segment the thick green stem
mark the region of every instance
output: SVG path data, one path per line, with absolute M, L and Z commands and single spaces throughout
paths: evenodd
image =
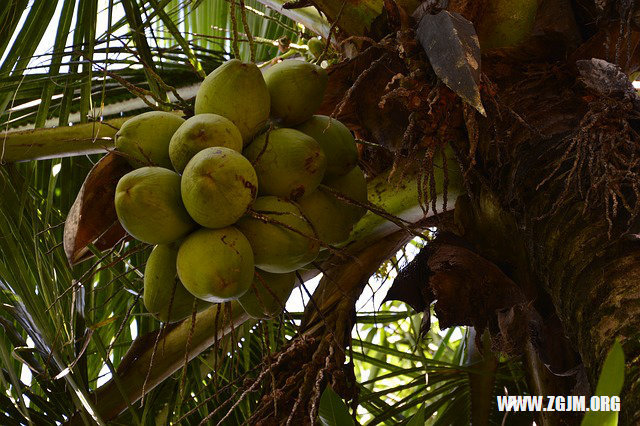
M 115 135 L 122 125 L 132 116 L 118 118 L 97 122 L 50 128 L 41 128 L 32 130 L 16 131 L 11 131 L 0 133 L 0 164 L 18 162 L 104 153 L 115 146 Z M 183 116 L 183 111 L 172 111 L 174 115 Z
M 408 224 L 416 223 L 425 217 L 425 206 L 421 206 L 418 202 L 420 170 L 414 168 L 406 171 L 398 170 L 394 173 L 387 172 L 375 177 L 368 185 L 369 201 L 376 206 Z M 450 147 L 445 147 L 446 161 L 446 173 L 447 185 L 446 202 L 444 195 L 445 172 L 442 155 L 436 155 L 434 159 L 434 174 L 436 194 L 435 203 L 437 213 L 445 211 L 445 204 L 449 210 L 454 206 L 456 198 L 463 192 L 461 173 L 457 162 Z M 360 244 L 365 244 L 369 241 L 375 241 L 381 237 L 400 228 L 398 224 L 390 221 L 370 210 L 355 227 L 351 237 L 351 241 L 356 241 Z M 429 205 L 428 217 L 433 215 L 432 196 L 427 196 L 427 200 L 422 201 Z
M 44 128 L 33 130 L 5 132 L 0 134 L 0 159 L 2 163 L 13 162 L 102 153 L 114 146 L 114 135 L 128 118 L 119 118 L 103 122 L 87 123 L 66 127 Z

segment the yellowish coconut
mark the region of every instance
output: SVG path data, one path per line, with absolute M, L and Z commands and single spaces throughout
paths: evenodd
M 243 145 L 242 136 L 236 126 L 229 120 L 217 114 L 199 114 L 188 119 L 180 126 L 174 134 L 169 145 L 169 155 L 174 168 L 178 173 L 182 173 L 187 164 L 192 157 L 203 149 L 210 147 L 225 147 L 241 153 Z
M 252 318 L 259 319 L 265 319 L 272 318 L 282 312 L 289 297 L 294 288 L 296 276 L 294 272 L 283 274 L 274 274 L 257 270 L 251 287 L 245 294 L 238 299 L 239 303 L 243 308 Z
M 163 322 L 173 322 L 181 320 L 191 315 L 195 301 L 197 311 L 206 308 L 209 304 L 195 297 L 186 290 L 178 278 L 176 263 L 179 244 L 174 244 L 158 245 L 152 251 L 147 261 L 144 273 L 144 288 L 143 299 L 145 307 L 154 317 Z
M 328 190 L 321 188 L 301 198 L 298 203 L 302 212 L 313 226 L 319 238 L 327 244 L 335 244 L 343 242 L 348 239 L 354 225 L 366 211 L 365 209 L 349 203 Z M 324 182 L 325 185 L 338 192 L 348 199 L 363 203 L 367 201 L 367 189 L 364 174 L 357 166 L 346 175 L 329 179 Z
M 312 137 L 318 142 L 326 157 L 327 162 L 326 177 L 342 176 L 351 171 L 356 166 L 358 159 L 358 154 L 355 140 L 348 128 L 338 120 L 322 115 L 314 115 L 313 117 L 295 128 Z
M 266 196 L 257 198 L 252 208 L 261 218 L 246 216 L 238 221 L 237 226 L 248 239 L 253 250 L 256 267 L 267 272 L 278 273 L 292 272 L 314 260 L 319 253 L 319 244 L 315 239 L 315 235 L 312 227 L 303 216 L 297 205 L 284 199 L 273 196 Z
M 239 153 L 231 149 L 223 147 L 213 147 L 202 150 L 191 159 L 184 170 L 181 183 L 182 199 L 187 210 L 193 219 L 201 225 L 210 228 L 221 228 L 235 223 L 245 212 L 257 196 L 258 180 L 256 173 L 249 161 Z
M 323 179 L 326 167 L 326 158 L 317 141 L 311 137 L 297 130 L 282 128 L 263 134 L 258 137 L 245 149 L 244 154 L 253 164 L 257 174 L 261 195 L 272 195 L 294 200 L 314 190 Z
M 281 126 L 295 126 L 311 118 L 321 104 L 328 81 L 328 74 L 323 68 L 308 62 L 300 60 L 286 60 L 272 66 L 264 72 L 264 78 L 271 98 L 271 115 Z
M 173 135 L 185 120 L 177 115 L 167 112 L 153 111 L 141 114 L 126 121 L 115 135 L 115 144 L 117 149 L 122 152 L 133 167 L 152 166 L 158 166 L 171 169 L 172 165 L 169 156 L 169 144 Z
M 353 225 L 353 218 L 346 207 L 332 195 L 322 190 L 316 190 L 297 201 L 301 211 L 313 226 L 320 240 L 328 244 L 336 244 L 345 241 L 350 235 Z
M 331 188 L 342 195 L 346 198 L 361 203 L 366 203 L 368 199 L 367 190 L 367 183 L 363 171 L 358 167 L 354 167 L 350 172 L 343 176 L 328 178 L 322 183 Z M 366 208 L 360 207 L 347 201 L 339 200 L 345 212 L 351 219 L 354 224 L 366 213 Z M 326 193 L 330 192 L 325 190 Z
M 218 229 L 201 229 L 189 235 L 180 246 L 177 258 L 177 273 L 184 286 L 190 293 L 199 298 L 214 303 L 219 303 L 236 299 L 241 296 L 250 288 L 254 272 L 254 263 L 252 249 L 246 237 L 235 226 Z
M 120 222 L 126 231 L 138 240 L 152 244 L 165 244 L 176 241 L 185 236 L 197 226 L 187 212 L 182 202 L 180 187 L 180 176 L 173 171 L 160 167 L 142 167 L 127 174 L 120 179 L 116 187 L 115 202 L 116 212 Z
M 315 58 L 319 58 L 324 50 L 326 45 L 324 41 L 315 37 L 314 37 L 310 39 L 309 40 L 307 44 L 309 51 Z
M 270 108 L 269 92 L 261 73 L 257 66 L 252 63 L 245 63 L 235 58 L 218 67 L 206 77 L 198 91 L 195 101 L 195 114 L 211 113 L 220 115 L 229 119 L 237 126 L 243 138 L 245 144 L 252 140 L 253 136 L 264 127 L 269 116 Z

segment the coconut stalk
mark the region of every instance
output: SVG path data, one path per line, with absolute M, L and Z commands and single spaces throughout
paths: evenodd
M 405 230 L 399 230 L 364 247 L 361 251 L 349 258 L 334 261 L 322 269 L 325 273 L 313 295 L 313 302 L 308 304 L 297 336 L 277 354 L 276 359 L 284 355 L 298 352 L 299 356 L 292 356 L 287 364 L 267 363 L 262 365 L 262 375 L 275 368 L 276 379 L 272 384 L 274 391 L 260 401 L 247 422 L 249 424 L 314 424 L 318 418 L 319 384 L 324 379 L 341 382 L 341 376 L 335 371 L 343 372 L 347 352 L 344 345 L 349 342 L 355 314 L 355 304 L 372 275 L 378 270 L 382 262 L 392 256 L 412 238 L 412 233 Z M 304 372 L 304 377 L 298 376 L 296 380 L 291 380 L 299 370 Z M 322 362 L 315 362 L 311 360 L 325 360 Z
M 122 125 L 133 116 L 128 116 L 96 122 L 49 128 L 41 128 L 29 130 L 9 131 L 0 133 L 0 164 L 7 163 L 28 161 L 96 154 L 104 154 L 115 146 L 115 135 Z M 170 111 L 175 114 L 183 117 L 183 111 Z
M 88 123 L 70 126 L 19 131 L 13 131 L 0 133 L 0 159 L 2 163 L 35 160 L 102 153 L 113 147 L 115 134 L 129 117 L 124 117 L 98 122 Z

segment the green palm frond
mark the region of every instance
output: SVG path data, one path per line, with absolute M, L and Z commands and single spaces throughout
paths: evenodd
M 209 0 L 188 3 L 168 0 L 145 2 L 133 0 L 79 2 L 75 0 L 36 1 L 30 7 L 7 10 L 5 16 L 7 33 L 13 32 L 19 35 L 12 45 L 0 46 L 0 56 L 7 54 L 0 66 L 0 127 L 6 129 L 29 125 L 38 127 L 89 121 L 132 113 L 155 104 L 160 108 L 182 108 L 176 100 L 172 90 L 195 84 L 230 55 L 230 8 L 228 2 Z M 255 0 L 246 1 L 245 17 L 249 33 L 253 35 L 257 62 L 267 60 L 277 53 L 279 37 L 286 37 L 297 40 L 302 32 L 292 21 L 270 10 Z M 243 60 L 250 59 L 250 47 L 246 34 L 240 34 L 240 54 Z M 57 23 L 55 39 L 45 38 L 43 30 L 50 22 Z M 52 41 L 52 48 L 34 57 L 36 47 L 44 41 Z M 147 104 L 134 100 L 143 91 L 149 91 Z M 242 28 L 243 16 L 237 7 L 236 24 Z M 19 26 L 21 9 L 26 18 L 23 25 Z M 194 91 L 182 91 L 188 97 Z M 99 34 L 98 27 L 107 27 Z

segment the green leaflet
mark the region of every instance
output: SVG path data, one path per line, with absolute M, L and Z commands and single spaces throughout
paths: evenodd
M 407 426 L 424 426 L 425 422 L 425 410 L 424 406 L 422 406 L 415 415 L 414 414 L 406 425 Z
M 330 385 L 327 386 L 321 397 L 319 411 L 319 422 L 324 426 L 344 426 L 355 425 L 346 405 L 340 396 L 332 389 Z
M 594 395 L 613 396 L 619 396 L 624 382 L 624 372 L 625 366 L 624 353 L 621 345 L 617 340 L 609 351 L 603 365 Z M 618 423 L 618 411 L 588 411 L 584 417 L 581 426 L 616 426 Z

